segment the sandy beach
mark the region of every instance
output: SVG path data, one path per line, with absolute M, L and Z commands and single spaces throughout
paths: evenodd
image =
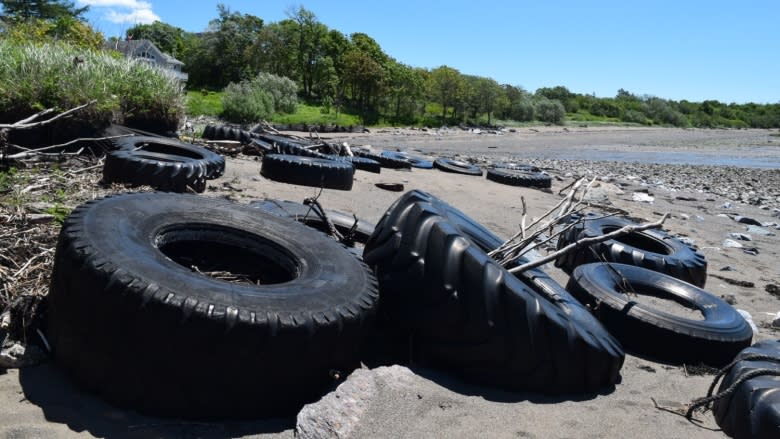
M 382 169 L 381 175 L 357 171 L 352 191 L 325 190 L 319 199 L 324 207 L 354 213 L 361 218 L 375 223 L 400 193 L 377 188 L 376 182 L 403 183 L 405 190 L 418 189 L 437 195 L 504 238 L 515 232 L 521 216 L 521 196 L 525 198 L 531 217 L 540 215 L 560 201 L 559 192 L 580 176 L 599 177 L 598 189 L 602 203 L 629 213 L 633 217 L 653 222 L 666 212 L 671 215 L 663 227 L 671 233 L 691 240 L 708 259 L 708 277 L 705 289 L 718 296 L 734 295 L 734 307 L 749 312 L 758 328 L 753 341 L 779 338 L 780 330 L 771 325 L 780 308 L 780 298 L 767 292 L 766 285 L 780 285 L 780 240 L 780 138 L 775 130 L 694 130 L 654 128 L 580 127 L 532 127 L 499 134 L 466 132 L 456 129 L 439 130 L 384 129 L 362 134 L 321 135 L 331 140 L 381 149 L 405 149 L 433 157 L 458 157 L 483 165 L 496 161 L 511 160 L 538 165 L 553 177 L 552 191 L 506 186 L 478 177 L 422 169 L 402 170 Z M 628 437 L 645 438 L 723 438 L 710 413 L 697 415 L 698 424 L 655 407 L 654 403 L 673 410 L 682 408 L 693 399 L 705 395 L 713 375 L 696 375 L 683 366 L 663 364 L 628 353 L 617 385 L 598 394 L 550 397 L 471 385 L 440 371 L 416 368 L 384 368 L 375 375 L 375 394 L 367 402 L 348 438 L 479 437 L 574 438 Z M 113 407 L 74 387 L 51 363 L 27 369 L 0 371 L 0 436 L 12 438 L 31 437 L 294 437 L 295 419 L 219 422 L 187 422 L 149 417 Z M 204 196 L 226 197 L 242 204 L 267 197 L 298 201 L 316 195 L 316 189 L 274 182 L 260 177 L 257 158 L 241 155 L 227 159 L 225 176 L 210 182 Z M 771 235 L 750 234 L 752 239 L 739 249 L 723 246 L 730 233 L 748 233 L 745 225 L 734 220 L 735 216 L 749 217 L 763 223 Z M 564 286 L 569 276 L 548 263 L 546 270 Z M 652 203 L 634 201 L 634 192 L 652 196 Z M 742 251 L 749 247 L 757 249 L 755 255 Z

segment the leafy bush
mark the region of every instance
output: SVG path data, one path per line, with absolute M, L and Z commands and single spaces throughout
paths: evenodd
M 273 98 L 273 112 L 284 113 L 295 113 L 298 102 L 297 93 L 297 86 L 294 81 L 288 78 L 271 74 L 270 73 L 260 72 L 251 82 L 252 86 L 263 91 Z
M 622 120 L 626 122 L 631 122 L 646 125 L 650 123 L 644 113 L 634 110 L 629 109 L 625 111 Z
M 536 103 L 535 110 L 537 119 L 543 122 L 547 122 L 560 125 L 564 123 L 566 113 L 563 105 L 560 101 L 556 100 L 541 99 Z
M 535 108 L 532 102 L 524 99 L 516 102 L 512 107 L 510 115 L 512 119 L 519 121 L 530 121 L 534 120 L 535 114 Z
M 274 113 L 274 101 L 272 96 L 263 90 L 254 86 L 250 81 L 243 81 L 239 83 L 231 83 L 224 89 L 222 99 L 223 110 L 222 117 L 230 122 L 241 123 L 245 123 L 256 122 L 260 120 L 267 119 Z
M 53 108 L 62 111 L 96 100 L 96 104 L 89 107 L 79 113 L 79 122 L 97 127 L 112 121 L 122 123 L 131 120 L 155 120 L 166 125 L 175 127 L 183 112 L 183 94 L 180 82 L 164 71 L 148 64 L 123 58 L 116 58 L 106 52 L 91 50 L 62 43 L 37 44 L 29 43 L 18 43 L 8 39 L 0 39 L 0 98 L 0 122 L 15 122 L 46 108 Z

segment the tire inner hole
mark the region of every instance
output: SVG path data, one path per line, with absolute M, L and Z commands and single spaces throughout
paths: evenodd
M 294 256 L 283 247 L 266 238 L 233 228 L 211 225 L 196 225 L 190 224 L 185 227 L 168 228 L 157 235 L 155 242 L 158 249 L 167 257 L 178 264 L 192 271 L 226 282 L 256 285 L 267 285 L 284 283 L 294 280 L 300 272 L 301 268 Z
M 204 158 L 202 155 L 192 151 L 172 145 L 168 145 L 155 143 L 144 143 L 136 145 L 136 148 L 144 151 L 163 154 L 186 157 L 199 160 Z
M 672 254 L 669 248 L 661 242 L 645 234 L 637 232 L 629 233 L 613 239 L 613 240 L 630 246 L 636 248 L 654 253 L 668 255 Z M 618 230 L 622 227 L 612 226 L 605 226 L 601 228 L 604 234 Z
M 679 297 L 661 289 L 648 285 L 639 285 L 632 283 L 632 287 L 636 295 L 632 294 L 628 297 L 630 301 L 670 314 L 674 316 L 691 320 L 704 320 L 704 315 L 700 310 L 687 301 Z

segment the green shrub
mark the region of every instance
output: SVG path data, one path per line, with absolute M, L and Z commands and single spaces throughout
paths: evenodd
M 251 80 L 251 84 L 253 87 L 263 91 L 273 98 L 273 112 L 280 113 L 295 113 L 298 102 L 297 93 L 297 85 L 291 79 L 263 72 L 260 72 L 256 77 Z
M 163 124 L 176 126 L 183 112 L 183 96 L 181 83 L 162 70 L 148 64 L 123 58 L 116 58 L 106 52 L 75 47 L 65 43 L 36 44 L 30 43 L 17 43 L 7 39 L 0 40 L 0 122 L 15 122 L 46 108 L 53 108 L 61 112 L 96 99 L 96 104 L 89 107 L 79 113 L 78 122 L 95 126 L 100 126 L 110 122 L 122 123 L 131 120 L 155 120 Z
M 530 100 L 518 100 L 512 107 L 510 115 L 512 119 L 525 122 L 534 120 L 535 116 L 535 108 L 533 104 Z
M 622 120 L 625 122 L 639 123 L 640 124 L 647 125 L 650 123 L 644 113 L 634 110 L 629 109 L 625 111 L 623 117 L 622 115 Z
M 241 123 L 249 123 L 267 119 L 273 114 L 273 97 L 263 90 L 256 87 L 249 81 L 243 81 L 239 83 L 231 83 L 224 89 L 222 99 L 223 110 L 222 117 L 230 122 Z
M 560 125 L 564 123 L 566 114 L 564 106 L 560 101 L 556 100 L 541 99 L 536 103 L 535 110 L 537 119 L 541 121 Z

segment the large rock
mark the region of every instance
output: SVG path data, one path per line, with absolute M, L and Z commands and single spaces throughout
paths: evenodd
M 359 369 L 355 371 L 334 391 L 323 397 L 320 401 L 304 406 L 297 416 L 296 427 L 296 439 L 350 438 L 370 406 L 377 398 L 384 387 L 411 387 L 414 375 L 407 367 L 395 366 L 381 367 L 374 369 Z

